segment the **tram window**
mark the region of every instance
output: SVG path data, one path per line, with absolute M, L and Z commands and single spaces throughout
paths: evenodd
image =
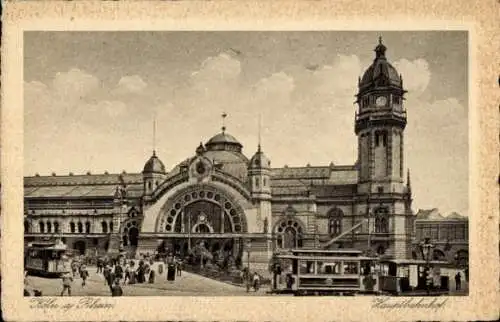
M 325 267 L 323 266 L 323 262 L 319 261 L 318 261 L 316 265 L 317 265 L 317 274 L 321 274 L 325 273 Z
M 300 265 L 300 273 L 303 274 L 314 274 L 314 261 L 307 261 L 305 262 L 301 262 Z
M 326 274 L 340 274 L 340 262 L 329 262 L 324 264 Z
M 344 265 L 344 273 L 347 274 L 358 274 L 358 263 L 356 262 L 345 262 Z

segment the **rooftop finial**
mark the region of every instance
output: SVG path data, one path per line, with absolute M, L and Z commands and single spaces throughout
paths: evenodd
M 153 119 L 153 156 L 157 155 L 156 154 L 156 112 Z
M 259 112 L 258 128 L 258 150 L 260 153 L 261 149 L 261 115 Z
M 222 132 L 224 135 L 226 128 L 225 123 L 225 119 L 227 116 L 227 115 L 224 111 L 221 116 L 222 116 Z
M 379 36 L 379 43 L 375 49 L 376 54 L 376 58 L 384 58 L 385 56 L 385 52 L 387 48 L 385 46 L 382 41 L 382 36 Z

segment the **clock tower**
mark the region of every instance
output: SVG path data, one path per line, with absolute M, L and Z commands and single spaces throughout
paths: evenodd
M 387 60 L 385 55 L 386 49 L 380 37 L 379 43 L 375 50 L 376 56 L 371 66 L 367 69 L 359 83 L 359 90 L 357 97 L 358 111 L 356 112 L 355 131 L 358 138 L 358 148 L 359 182 L 361 191 L 374 193 L 387 192 L 402 192 L 404 175 L 403 173 L 404 131 L 406 124 L 406 112 L 403 108 L 404 95 L 406 92 L 403 88 L 402 78 L 395 69 Z
M 376 253 L 394 258 L 411 258 L 411 238 L 412 226 L 411 191 L 404 183 L 404 132 L 407 122 L 406 112 L 403 107 L 404 96 L 406 92 L 403 88 L 403 81 L 401 76 L 386 58 L 386 48 L 380 38 L 375 50 L 375 59 L 359 81 L 357 99 L 357 109 L 355 119 L 355 132 L 358 137 L 358 198 L 357 213 L 364 218 L 369 218 L 364 233 L 367 240 L 363 242 L 371 253 Z

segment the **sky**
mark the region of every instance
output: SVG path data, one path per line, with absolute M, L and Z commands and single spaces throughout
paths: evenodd
M 250 157 L 256 152 L 261 115 L 261 144 L 273 167 L 338 164 L 342 165 L 355 164 L 357 156 L 357 140 L 354 132 L 355 98 L 358 79 L 374 60 L 374 49 L 381 35 L 387 48 L 386 57 L 404 78 L 408 123 L 405 132 L 405 168 L 410 168 L 415 210 L 437 208 L 445 215 L 454 211 L 468 216 L 468 40 L 466 31 L 363 32 L 319 31 L 274 32 L 254 31 L 193 31 L 49 32 L 31 31 L 24 34 L 24 135 L 25 175 L 49 175 L 53 172 L 59 175 L 93 173 L 141 172 L 154 147 L 168 170 L 194 154 L 197 146 L 221 131 L 222 113 L 227 113 L 226 130 L 243 144 L 243 153 Z M 153 121 L 156 120 L 156 134 L 153 140 Z

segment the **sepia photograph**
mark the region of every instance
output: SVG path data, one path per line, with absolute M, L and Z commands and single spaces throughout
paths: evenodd
M 467 30 L 417 30 L 219 31 L 28 31 L 23 31 L 24 225 L 24 297 L 244 296 L 286 297 L 295 296 L 469 296 L 469 227 L 470 209 L 469 200 L 470 35 Z

